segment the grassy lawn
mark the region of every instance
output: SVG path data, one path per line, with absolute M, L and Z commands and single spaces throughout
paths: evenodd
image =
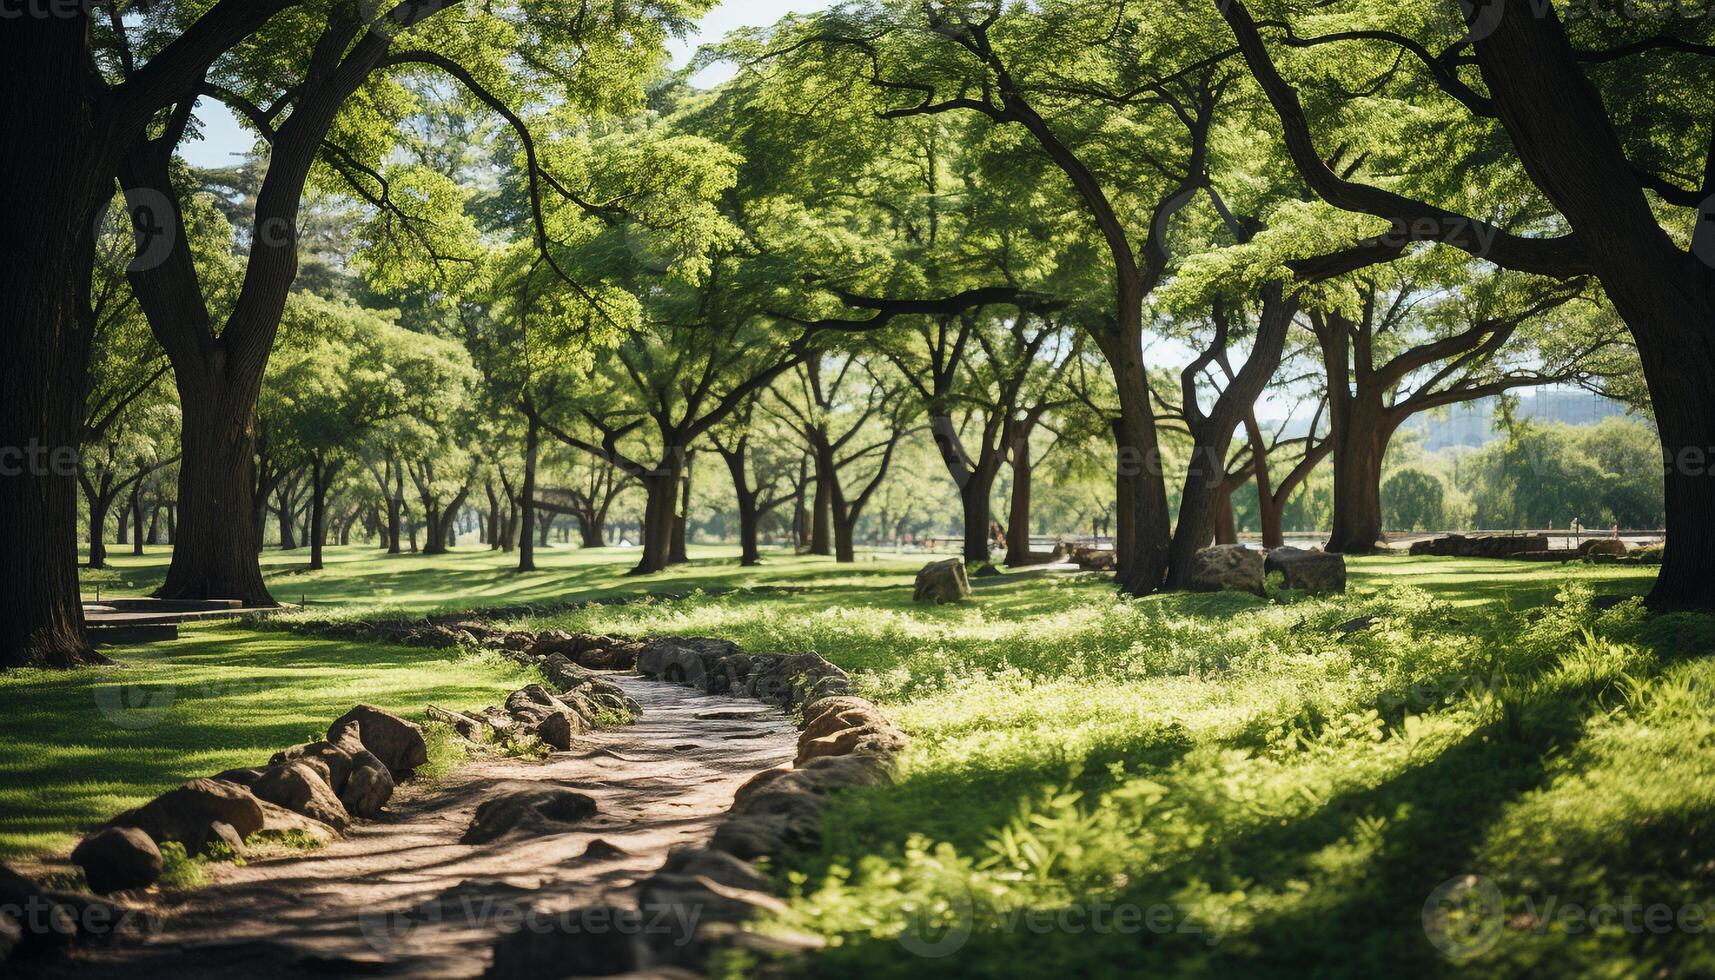
M 896 786 L 841 798 L 826 821 L 824 847 L 777 871 L 794 896 L 778 927 L 821 934 L 832 944 L 814 963 L 819 975 L 1364 976 L 1401 969 L 1428 975 L 1715 975 L 1715 863 L 1709 842 L 1715 797 L 1715 618 L 1647 615 L 1631 603 L 1598 613 L 1590 597 L 1641 595 L 1654 575 L 1646 568 L 1388 557 L 1355 560 L 1346 597 L 1167 596 L 1122 601 L 1096 576 L 1023 573 L 977 580 L 975 601 L 954 608 L 912 605 L 909 586 L 921 555 L 836 565 L 781 556 L 760 569 L 739 569 L 728 551 L 702 550 L 693 565 L 659 577 L 624 578 L 631 552 L 549 551 L 540 574 L 519 578 L 506 557 L 471 550 L 436 560 L 340 549 L 328 571 L 309 576 L 270 555 L 277 598 L 348 604 L 353 615 L 629 595 L 639 600 L 539 618 L 525 625 L 624 633 L 682 632 L 727 636 L 756 651 L 815 650 L 842 665 L 915 737 Z M 66 823 L 112 812 L 188 771 L 214 771 L 303 737 L 359 697 L 410 708 L 429 700 L 476 701 L 504 683 L 492 666 L 419 653 L 202 629 L 178 644 L 114 668 L 191 687 L 212 670 L 261 681 L 137 733 L 106 723 L 93 694 L 114 672 L 0 681 L 0 696 L 22 701 L 27 744 L 0 749 L 0 768 L 30 773 L 26 791 L 6 790 L 0 805 L 29 819 L 4 839 L 11 850 L 61 843 Z M 140 588 L 165 565 L 152 555 L 113 573 Z
M 280 748 L 324 736 L 328 724 L 356 703 L 364 701 L 420 718 L 426 702 L 472 706 L 519 687 L 525 678 L 515 666 L 503 660 L 370 644 L 326 641 L 212 625 L 188 627 L 177 642 L 111 651 L 116 665 L 68 673 L 31 671 L 0 674 L 0 704 L 4 704 L 9 733 L 0 746 L 0 860 L 65 851 L 74 845 L 78 830 L 141 803 L 189 778 L 261 763 Z

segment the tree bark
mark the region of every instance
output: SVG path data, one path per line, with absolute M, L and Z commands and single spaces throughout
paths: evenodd
M 311 552 L 309 569 L 313 571 L 324 569 L 324 547 L 326 536 L 326 497 L 334 474 L 328 463 L 318 455 L 311 455 L 311 496 L 310 505 L 311 511 L 309 536 Z
M 1284 538 L 1280 507 L 1276 502 L 1269 460 L 1269 448 L 1265 443 L 1254 405 L 1245 415 L 1246 434 L 1251 447 L 1253 475 L 1257 491 L 1263 548 L 1272 550 L 1284 546 Z M 1227 507 L 1227 520 L 1231 521 L 1231 493 L 1229 489 Z
M 92 569 L 104 569 L 106 565 L 106 522 L 112 502 L 111 498 L 100 491 L 85 487 L 89 513 L 89 554 L 86 566 Z M 118 523 L 122 529 L 126 523 L 122 514 Z
M 693 472 L 693 454 L 686 454 L 678 494 L 678 501 L 672 524 L 672 537 L 668 565 L 688 563 L 687 535 L 688 531 L 688 517 L 691 500 Z
M 134 484 L 129 495 L 129 511 L 132 517 L 133 525 L 133 554 L 139 556 L 144 554 L 144 535 L 142 493 L 139 480 L 138 484 Z
M 642 553 L 638 564 L 630 573 L 636 575 L 657 573 L 667 568 L 671 548 L 681 470 L 676 453 L 669 452 L 665 461 L 653 471 L 640 474 L 638 478 L 645 488 L 646 503 L 644 516 L 640 526 Z
M 822 454 L 818 453 L 814 456 L 815 474 L 815 489 L 812 499 L 810 514 L 810 553 L 823 556 L 834 555 L 832 486 L 834 479 L 831 462 L 823 458 Z
M 1215 506 L 1216 513 L 1215 527 L 1213 539 L 1216 545 L 1238 545 L 1238 535 L 1232 499 L 1233 488 L 1230 481 L 1224 481 L 1217 492 Z
M 198 377 L 196 372 L 181 372 L 178 386 L 183 416 L 183 455 L 179 470 L 180 531 L 166 579 L 156 596 L 168 599 L 239 599 L 252 608 L 276 605 L 263 582 L 257 557 L 248 535 L 238 532 L 250 526 L 254 473 L 254 409 L 257 393 L 252 385 L 233 386 L 215 377 Z M 210 354 L 216 363 L 223 363 L 221 356 Z
M 733 483 L 740 528 L 741 566 L 750 567 L 761 563 L 758 536 L 760 522 L 757 505 L 757 492 L 750 487 L 747 466 L 746 441 L 741 437 L 731 450 L 720 446 L 719 451 L 728 467 Z
M 535 502 L 538 460 L 540 441 L 540 426 L 537 418 L 532 415 L 527 419 L 526 442 L 523 479 L 519 503 L 521 527 L 518 572 L 535 572 L 534 551 L 536 544 L 534 538 Z M 544 537 L 543 546 L 547 543 Z
M 1011 468 L 1012 476 L 1012 489 L 1008 523 L 1006 564 L 1015 567 L 1031 564 L 1034 559 L 1031 547 L 1031 496 L 1033 464 L 1029 442 L 1031 432 L 1027 429 L 1020 431 L 1015 430 L 1012 440 Z

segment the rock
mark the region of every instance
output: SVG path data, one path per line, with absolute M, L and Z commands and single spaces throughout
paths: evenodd
M 885 718 L 873 705 L 851 707 L 839 712 L 824 712 L 803 728 L 800 743 L 810 741 L 832 735 L 844 730 L 869 726 L 880 726 L 888 724 Z
M 556 787 L 532 787 L 504 790 L 479 806 L 461 842 L 467 844 L 487 844 L 514 832 L 543 834 L 560 833 L 569 830 L 571 825 L 593 816 L 597 811 L 597 802 L 587 795 Z
M 751 864 L 724 852 L 699 848 L 678 848 L 670 853 L 659 872 L 687 878 L 703 877 L 729 887 L 761 892 L 768 891 L 772 886 L 771 878 Z
M 636 642 L 620 642 L 616 641 L 604 646 L 591 647 L 580 650 L 576 656 L 577 662 L 586 667 L 603 670 L 627 671 L 635 669 L 643 644 Z
M 159 879 L 163 869 L 163 861 L 159 849 L 147 833 L 137 827 L 110 827 L 86 837 L 71 853 L 71 862 L 83 869 L 89 888 L 97 894 L 146 887 Z
M 158 843 L 179 841 L 193 857 L 200 854 L 214 822 L 225 823 L 235 831 L 240 840 L 261 829 L 264 821 L 261 805 L 249 789 L 229 782 L 196 778 L 141 807 L 121 814 L 108 825 L 138 827 Z
M 1549 537 L 1545 534 L 1491 534 L 1467 536 L 1451 534 L 1437 538 L 1412 543 L 1409 552 L 1412 556 L 1432 556 L 1504 558 L 1523 552 L 1544 552 L 1549 550 Z
M 591 839 L 578 859 L 584 861 L 602 861 L 615 860 L 631 856 L 629 852 L 601 838 Z
M 972 595 L 963 557 L 928 564 L 915 576 L 914 601 L 941 604 L 963 601 Z
M 731 816 L 721 824 L 710 843 L 710 847 L 746 860 L 784 855 L 794 849 L 812 847 L 819 839 L 819 820 L 808 826 L 797 823 L 782 815 L 759 814 L 748 816 Z
M 1627 556 L 1630 552 L 1628 545 L 1623 540 L 1612 538 L 1596 539 L 1585 542 L 1580 546 L 1579 551 L 1587 556 L 1603 556 L 1622 557 Z
M 307 837 L 321 844 L 329 843 L 341 835 L 331 827 L 321 822 L 266 801 L 260 801 L 264 815 L 264 827 L 252 837 L 264 841 L 282 841 L 292 837 Z
M 562 709 L 552 713 L 534 726 L 529 732 L 556 751 L 569 751 L 576 736 L 583 734 L 589 730 L 588 724 L 576 713 L 567 709 Z
M 704 653 L 694 647 L 677 641 L 670 640 L 652 643 L 638 662 L 640 672 L 671 682 L 707 689 L 709 663 L 720 658 L 706 658 Z
M 1220 545 L 1198 551 L 1194 557 L 1189 576 L 1189 589 L 1199 592 L 1242 591 L 1265 596 L 1265 564 L 1262 552 L 1237 545 Z
M 1342 593 L 1346 591 L 1347 569 L 1343 555 L 1325 553 L 1318 550 L 1305 550 L 1288 547 L 1272 549 L 1265 559 L 1265 573 L 1282 573 L 1286 588 L 1316 594 Z
M 907 743 L 905 736 L 890 724 L 884 722 L 845 729 L 823 737 L 801 741 L 795 764 L 801 766 L 814 759 L 858 753 L 893 754 L 904 748 Z
M 354 756 L 354 766 L 344 787 L 338 795 L 339 800 L 350 815 L 370 819 L 378 817 L 394 792 L 395 783 L 388 769 L 372 754 L 365 751 Z
M 1115 571 L 1117 566 L 1115 554 L 1112 550 L 1102 550 L 1085 546 L 1071 546 L 1066 549 L 1066 559 L 1077 565 L 1084 571 Z
M 252 786 L 265 770 L 257 768 L 240 768 L 225 771 L 210 777 L 211 779 L 228 782 L 247 787 Z
M 554 685 L 562 690 L 568 690 L 599 679 L 594 672 L 575 663 L 563 653 L 555 652 L 546 658 L 540 665 L 541 671 Z
M 668 915 L 664 917 L 660 929 L 647 930 L 642 937 L 651 950 L 653 963 L 692 967 L 701 966 L 712 952 L 711 938 L 729 935 L 732 927 L 767 913 L 779 914 L 786 910 L 784 903 L 763 891 L 729 886 L 709 878 L 657 873 L 643 883 L 639 891 L 641 908 L 647 912 L 675 910 L 697 910 L 696 917 Z
M 822 715 L 829 712 L 837 713 L 856 708 L 867 709 L 874 709 L 875 705 L 867 699 L 855 696 L 844 695 L 820 698 L 807 703 L 803 709 L 800 728 L 807 728 Z
M 409 777 L 411 771 L 427 762 L 427 751 L 420 727 L 395 715 L 372 706 L 360 704 L 334 722 L 329 729 L 328 740 L 337 742 L 336 734 L 355 721 L 358 726 L 358 739 L 366 749 L 380 759 L 395 782 Z
M 209 824 L 203 838 L 192 847 L 187 847 L 187 852 L 194 855 L 210 854 L 213 845 L 223 845 L 234 857 L 243 858 L 248 856 L 244 836 L 229 824 L 221 821 L 216 821 Z
M 344 831 L 349 824 L 349 814 L 337 795 L 318 771 L 302 761 L 284 763 L 270 768 L 251 788 L 256 797 L 326 824 L 338 831 Z
M 492 980 L 534 980 L 545 977 L 612 976 L 634 972 L 642 965 L 638 936 L 648 919 L 637 910 L 600 906 L 553 914 L 545 918 L 548 927 L 525 927 L 494 941 L 492 963 L 483 976 Z
M 0 948 L 10 944 L 10 957 L 21 958 L 58 952 L 78 941 L 85 923 L 93 924 L 98 922 L 110 925 L 123 920 L 122 912 L 105 902 L 85 896 L 50 891 L 0 864 L 0 920 L 9 920 L 14 929 L 0 921 Z M 23 912 L 22 916 L 14 915 L 13 910 Z M 0 957 L 2 963 L 9 957 Z
M 991 562 L 985 562 L 970 576 L 974 578 L 980 578 L 1001 577 L 1004 573 Z
M 354 727 L 349 734 L 342 733 L 344 746 L 325 740 L 296 746 L 274 755 L 270 761 L 270 768 L 290 762 L 302 762 L 313 768 L 336 794 L 342 790 L 353 766 L 352 752 L 364 750 Z

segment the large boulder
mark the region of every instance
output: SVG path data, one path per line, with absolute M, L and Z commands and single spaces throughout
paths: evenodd
M 1603 538 L 1586 541 L 1577 549 L 1586 556 L 1600 556 L 1623 557 L 1629 554 L 1630 550 L 1625 541 L 1615 538 Z
M 82 868 L 90 889 L 100 895 L 115 891 L 146 887 L 158 880 L 163 870 L 162 856 L 154 840 L 141 829 L 134 827 L 110 827 L 86 837 L 71 854 L 72 863 Z
M 183 844 L 192 856 L 201 855 L 208 844 L 220 838 L 212 829 L 214 824 L 223 823 L 232 828 L 241 840 L 261 829 L 264 823 L 263 811 L 256 797 L 246 788 L 233 783 L 209 779 L 195 779 L 158 797 L 141 807 L 121 814 L 110 821 L 110 826 L 139 828 L 158 844 L 173 840 Z
M 395 782 L 409 777 L 411 771 L 427 762 L 427 750 L 420 726 L 371 705 L 359 704 L 331 724 L 328 735 L 329 741 L 337 741 L 336 736 L 354 721 L 358 726 L 358 738 L 364 747 L 384 764 Z
M 359 738 L 360 726 L 353 721 L 334 735 L 333 744 L 349 762 L 349 774 L 337 791 L 341 803 L 352 816 L 371 818 L 378 817 L 394 791 L 396 783 L 390 771 L 382 761 L 365 747 Z
M 349 814 L 336 793 L 319 771 L 303 761 L 294 761 L 271 767 L 250 787 L 253 794 L 259 799 L 273 803 L 342 831 L 349 825 Z
M 1270 550 L 1265 561 L 1265 573 L 1282 573 L 1286 588 L 1317 594 L 1341 593 L 1346 592 L 1347 570 L 1343 555 L 1325 553 L 1318 550 L 1306 550 L 1288 547 Z
M 578 823 L 597 813 L 597 802 L 587 795 L 558 787 L 530 786 L 502 790 L 479 806 L 460 843 L 487 844 L 514 832 L 542 835 L 569 832 Z
M 959 602 L 969 598 L 972 592 L 963 558 L 954 558 L 928 564 L 916 576 L 914 590 L 914 601 L 942 604 Z
M 288 763 L 301 762 L 314 769 L 335 793 L 342 791 L 353 767 L 352 751 L 362 750 L 362 743 L 358 738 L 356 728 L 350 726 L 352 731 L 345 736 L 346 748 L 327 740 L 292 747 L 276 754 L 270 760 L 269 769 Z M 214 778 L 227 778 L 229 774 L 224 773 Z M 246 785 L 253 785 L 256 779 L 251 779 Z M 260 771 L 255 778 L 260 778 Z
M 1193 559 L 1189 577 L 1189 588 L 1197 592 L 1241 591 L 1265 596 L 1265 561 L 1262 552 L 1237 545 L 1219 545 L 1198 551 Z

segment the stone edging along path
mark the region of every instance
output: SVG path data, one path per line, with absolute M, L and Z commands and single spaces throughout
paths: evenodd
M 812 940 L 782 941 L 749 933 L 743 924 L 762 911 L 778 908 L 769 877 L 754 862 L 781 857 L 819 841 L 821 814 L 834 790 L 885 784 L 906 738 L 871 702 L 851 695 L 849 677 L 817 655 L 748 655 L 730 641 L 662 636 L 648 641 L 562 633 L 502 632 L 459 616 L 442 622 L 374 626 L 377 639 L 436 648 L 461 643 L 503 651 L 511 660 L 540 669 L 550 684 L 526 686 L 498 706 L 471 712 L 429 706 L 429 715 L 475 741 L 507 743 L 526 735 L 562 753 L 601 741 L 596 724 L 635 719 L 643 708 L 608 671 L 634 669 L 645 678 L 685 685 L 705 694 L 747 697 L 801 716 L 792 766 L 764 768 L 738 787 L 730 809 L 703 846 L 674 848 L 659 869 L 625 892 L 637 907 L 591 909 L 603 922 L 661 922 L 662 928 L 496 931 L 489 977 L 531 977 L 577 973 L 596 975 L 675 968 L 696 970 L 718 949 L 734 945 L 781 955 L 813 945 Z M 327 739 L 277 753 L 266 768 L 232 771 L 187 783 L 89 835 L 76 856 L 92 886 L 107 891 L 141 888 L 160 876 L 158 843 L 178 840 L 193 856 L 219 844 L 241 854 L 252 833 L 333 842 L 345 831 L 386 838 L 388 824 L 355 825 L 351 817 L 377 817 L 399 783 L 427 760 L 421 733 L 415 724 L 361 705 L 331 725 Z M 580 793 L 521 781 L 516 793 L 508 786 L 478 807 L 460 843 L 477 844 L 519 832 L 553 833 L 590 815 L 596 806 Z M 0 907 L 35 896 L 67 910 L 70 923 L 48 935 L 25 934 L 24 945 L 71 946 L 79 941 L 77 926 L 100 901 L 44 891 L 0 868 Z M 682 710 L 673 718 L 708 729 L 773 712 Z M 609 752 L 612 787 L 626 784 L 630 766 Z M 745 739 L 767 734 L 729 724 L 722 739 Z M 593 839 L 583 861 L 609 845 Z

